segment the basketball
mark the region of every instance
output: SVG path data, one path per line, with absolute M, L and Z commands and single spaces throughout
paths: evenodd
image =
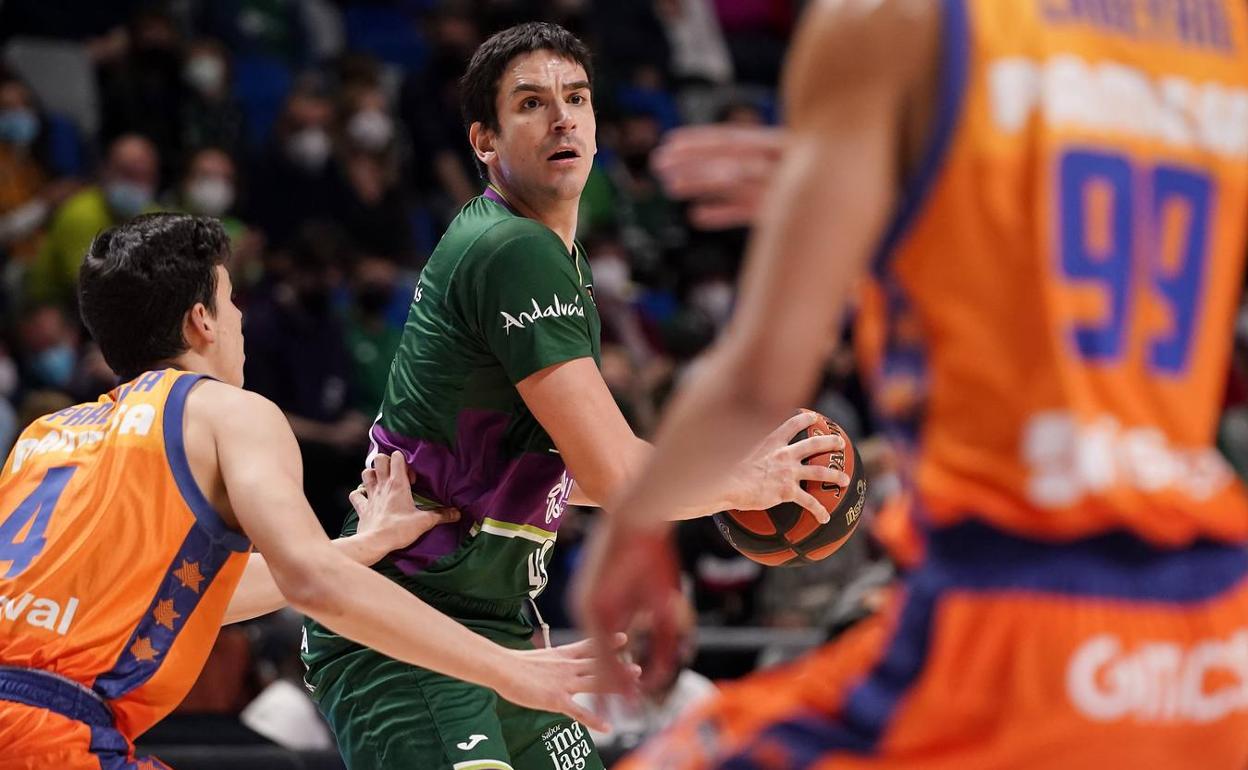
M 789 444 L 814 436 L 840 434 L 847 445 L 843 450 L 814 455 L 804 460 L 805 464 L 822 464 L 841 470 L 850 477 L 849 489 L 826 483 L 802 481 L 803 488 L 823 504 L 832 518 L 827 524 L 819 524 L 814 515 L 794 502 L 787 502 L 768 509 L 747 511 L 733 510 L 717 514 L 713 517 L 720 532 L 735 549 L 752 560 L 768 566 L 796 566 L 817 562 L 833 554 L 847 541 L 857 527 L 865 500 L 867 485 L 858 454 L 849 437 L 840 426 L 819 414 L 819 420 L 793 437 Z

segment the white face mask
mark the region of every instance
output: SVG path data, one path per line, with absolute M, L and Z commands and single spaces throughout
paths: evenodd
M 597 291 L 605 297 L 611 297 L 625 299 L 632 294 L 631 269 L 629 263 L 623 258 L 615 254 L 605 254 L 595 258 L 592 263 L 595 287 Z
M 184 72 L 184 80 L 199 92 L 205 94 L 215 93 L 223 88 L 226 73 L 224 62 L 216 56 L 193 56 L 187 63 Z
M 219 217 L 229 210 L 234 200 L 234 190 L 231 184 L 221 177 L 208 176 L 193 180 L 186 186 L 186 204 L 193 213 L 206 216 Z
M 394 135 L 394 127 L 393 120 L 385 112 L 374 109 L 367 109 L 354 114 L 348 122 L 347 131 L 352 140 L 365 150 L 375 152 L 384 149 L 390 142 Z
M 142 213 L 145 208 L 152 203 L 154 196 L 154 191 L 149 187 L 125 180 L 117 180 L 107 183 L 104 187 L 104 191 L 107 202 L 112 211 L 122 219 L 128 219 Z
M 722 326 L 730 319 L 735 296 L 733 285 L 725 281 L 716 280 L 701 284 L 693 289 L 689 298 L 690 304 L 707 314 L 717 325 Z
M 324 129 L 315 127 L 309 127 L 292 134 L 287 141 L 286 150 L 291 160 L 304 169 L 311 172 L 319 171 L 328 159 L 332 148 L 330 137 Z

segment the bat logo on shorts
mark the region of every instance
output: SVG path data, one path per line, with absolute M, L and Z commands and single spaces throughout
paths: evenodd
M 487 736 L 479 734 L 473 734 L 467 741 L 456 744 L 456 747 L 465 751 L 469 751 L 476 747 L 481 742 L 488 740 Z

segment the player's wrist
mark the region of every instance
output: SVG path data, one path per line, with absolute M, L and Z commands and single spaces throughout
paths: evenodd
M 379 561 L 397 547 L 388 542 L 379 531 L 371 530 L 363 532 L 359 532 L 339 540 L 345 542 L 354 560 L 366 566 L 371 566 Z

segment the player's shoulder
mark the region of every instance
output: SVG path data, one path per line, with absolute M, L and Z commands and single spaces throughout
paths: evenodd
M 229 425 L 232 429 L 240 425 L 255 428 L 263 427 L 273 421 L 285 421 L 285 416 L 276 404 L 260 394 L 211 378 L 205 377 L 196 383 L 187 398 L 187 419 L 202 420 L 211 425 Z
M 508 270 L 509 266 L 521 261 L 531 267 L 543 266 L 549 268 L 570 262 L 567 257 L 567 250 L 558 236 L 551 230 L 539 222 L 525 217 L 508 214 L 501 217 L 492 218 L 489 223 L 479 229 L 470 243 L 465 243 L 459 259 L 459 273 L 493 273 L 499 269 Z
M 523 250 L 530 253 L 535 250 L 560 254 L 565 250 L 560 239 L 549 228 L 534 220 L 524 217 L 512 215 L 494 222 L 489 227 L 483 230 L 473 249 L 475 258 L 487 258 L 502 253 Z

